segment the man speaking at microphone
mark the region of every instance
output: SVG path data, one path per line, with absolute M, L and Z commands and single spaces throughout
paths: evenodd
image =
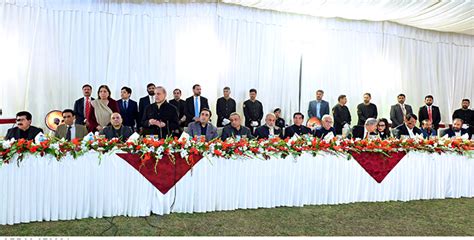
M 150 105 L 146 107 L 143 117 L 142 121 L 143 131 L 142 135 L 156 135 L 160 138 L 165 138 L 173 133 L 173 131 L 179 128 L 179 122 L 177 109 L 166 101 L 166 89 L 160 86 L 155 88 L 155 103 Z

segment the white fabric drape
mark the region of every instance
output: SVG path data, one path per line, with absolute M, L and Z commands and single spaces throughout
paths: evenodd
M 235 4 L 250 7 L 287 12 L 302 14 L 320 17 L 337 17 L 355 20 L 386 21 L 390 21 L 420 28 L 441 31 L 464 33 L 474 35 L 474 6 L 472 0 L 443 1 L 393 0 L 352 1 L 302 0 L 223 0 L 223 2 Z
M 360 100 L 363 92 L 370 90 L 382 116 L 388 117 L 389 105 L 394 103 L 398 92 L 407 93 L 407 102 L 416 107 L 422 104 L 423 96 L 430 93 L 435 96 L 435 104 L 440 105 L 443 122 L 449 122 L 452 111 L 460 105 L 461 98 L 473 98 L 474 36 L 431 32 L 384 22 L 363 22 L 318 18 L 252 9 L 218 3 L 158 4 L 153 1 L 146 1 L 142 4 L 125 2 L 93 1 L 67 3 L 62 1 L 4 1 L 0 2 L 0 81 L 1 87 L 0 106 L 3 110 L 3 117 L 13 117 L 18 110 L 30 110 L 33 114 L 33 124 L 44 127 L 43 118 L 50 110 L 72 108 L 74 100 L 82 96 L 81 86 L 86 83 L 93 84 L 95 97 L 98 85 L 108 84 L 112 91 L 112 98 L 119 98 L 120 87 L 127 85 L 133 89 L 132 99 L 136 100 L 146 94 L 146 84 L 152 82 L 167 87 L 170 99 L 172 88 L 182 88 L 184 98 L 190 96 L 192 84 L 199 83 L 203 86 L 203 96 L 208 97 L 213 111 L 224 86 L 230 86 L 240 113 L 242 104 L 248 97 L 248 90 L 255 87 L 267 113 L 277 107 L 282 108 L 284 117 L 288 122 L 295 111 L 307 112 L 308 101 L 313 100 L 315 89 L 325 89 L 325 97 L 333 107 L 339 94 L 348 94 L 350 110 L 355 117 L 355 106 Z M 299 83 L 301 54 L 303 55 L 302 84 Z M 4 134 L 8 126 L 0 126 L 0 132 Z M 300 86 L 302 90 L 300 102 L 298 96 Z
M 350 203 L 355 202 L 405 201 L 411 200 L 474 197 L 474 160 L 466 157 L 452 154 L 430 154 L 413 152 L 406 155 L 380 184 L 370 177 L 355 160 L 323 154 L 317 156 L 305 155 L 298 158 L 272 159 L 265 161 L 257 159 L 243 159 L 229 160 L 218 158 L 202 159 L 166 195 L 162 194 L 139 173 L 124 160 L 113 154 L 104 155 L 99 163 L 97 153 L 90 153 L 76 159 L 68 157 L 59 162 L 51 157 L 45 158 L 27 157 L 18 167 L 16 161 L 0 167 L 0 225 L 37 221 L 50 221 L 78 219 L 91 217 L 96 218 L 115 216 L 148 216 L 152 212 L 156 214 L 208 212 L 241 209 L 270 208 L 281 206 L 295 206 Z

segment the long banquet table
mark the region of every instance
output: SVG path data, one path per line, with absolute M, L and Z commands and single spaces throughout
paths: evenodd
M 474 159 L 454 154 L 434 154 L 415 152 L 408 153 L 393 169 L 381 183 L 377 183 L 354 159 L 348 160 L 344 157 L 327 154 L 312 156 L 308 154 L 295 158 L 261 160 L 244 158 L 236 159 L 224 159 L 215 157 L 203 158 L 189 171 L 164 195 L 138 171 L 115 153 L 100 156 L 94 151 L 75 159 L 69 156 L 59 161 L 51 157 L 27 157 L 18 165 L 15 160 L 0 167 L 0 225 L 23 223 L 35 221 L 50 221 L 119 216 L 148 216 L 152 213 L 157 214 L 208 212 L 241 209 L 272 208 L 282 206 L 295 206 L 350 203 L 357 202 L 404 201 L 423 199 L 435 199 L 469 197 L 474 197 Z

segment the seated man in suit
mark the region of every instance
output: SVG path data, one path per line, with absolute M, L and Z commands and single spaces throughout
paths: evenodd
M 464 134 L 468 134 L 470 140 L 469 131 L 468 129 L 463 129 L 462 126 L 464 124 L 463 120 L 459 118 L 455 118 L 453 121 L 452 127 L 451 128 L 446 130 L 445 133 L 448 137 L 453 138 L 460 137 L 464 135 Z M 443 137 L 442 135 L 441 137 Z
M 322 126 L 314 130 L 314 136 L 322 139 L 328 134 L 332 132 L 333 136 L 336 136 L 336 133 L 334 127 L 332 126 L 333 122 L 333 119 L 331 115 L 330 115 L 327 114 L 322 117 L 322 121 L 321 122 Z
M 366 139 L 371 138 L 378 138 L 377 129 L 378 120 L 374 118 L 368 118 L 363 126 L 354 126 L 352 132 L 352 138 Z
M 422 133 L 420 129 L 415 126 L 417 121 L 417 116 L 414 114 L 407 114 L 405 117 L 404 124 L 401 125 L 396 128 L 396 131 L 395 136 L 400 139 L 403 136 L 407 137 L 412 138 L 416 137 L 416 133 L 417 134 L 421 135 Z
M 64 120 L 64 124 L 59 125 L 56 130 L 55 133 L 55 137 L 62 139 L 63 138 L 67 140 L 68 141 L 70 141 L 75 138 L 81 139 L 88 134 L 87 128 L 83 125 L 75 123 L 76 119 L 75 112 L 71 109 L 65 109 L 62 113 L 63 118 Z
M 265 138 L 279 137 L 282 138 L 282 129 L 277 126 L 276 125 L 276 118 L 275 114 L 269 112 L 266 116 L 264 125 L 259 127 L 255 130 L 255 135 L 258 139 Z
M 426 138 L 435 137 L 437 136 L 437 130 L 432 128 L 432 124 L 430 120 L 428 119 L 426 119 L 422 121 L 422 128 L 420 129 L 423 135 L 423 138 L 428 139 Z
M 101 130 L 100 134 L 105 136 L 107 139 L 118 138 L 122 141 L 126 141 L 133 133 L 133 130 L 128 126 L 123 125 L 123 120 L 120 114 L 116 112 L 111 115 L 111 125 L 105 127 L 105 128 Z
M 294 134 L 298 134 L 300 136 L 305 134 L 309 134 L 311 133 L 311 129 L 303 125 L 302 125 L 304 121 L 304 116 L 302 113 L 298 112 L 295 112 L 293 116 L 293 122 L 294 124 L 286 128 L 285 129 L 285 133 L 284 138 L 290 138 L 294 136 Z
M 32 114 L 26 111 L 21 111 L 16 114 L 16 117 L 17 127 L 14 127 L 8 130 L 5 139 L 9 140 L 13 138 L 13 139 L 17 140 L 19 139 L 34 140 L 35 138 L 38 134 L 43 132 L 44 131 L 40 128 L 36 128 L 38 127 L 31 126 L 32 118 Z
M 234 137 L 249 138 L 253 138 L 253 136 L 251 133 L 250 129 L 246 127 L 241 125 L 241 118 L 239 114 L 235 112 L 230 115 L 229 120 L 231 121 L 230 125 L 225 126 L 222 131 L 221 140 L 224 141 L 228 138 L 231 137 L 236 138 Z
M 188 125 L 187 133 L 191 136 L 205 136 L 207 142 L 208 141 L 212 140 L 218 137 L 217 128 L 209 122 L 210 118 L 212 114 L 210 110 L 206 108 L 203 108 L 200 113 L 200 117 L 199 121 L 193 122 Z

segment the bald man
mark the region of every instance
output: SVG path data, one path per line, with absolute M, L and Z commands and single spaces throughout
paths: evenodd
M 107 139 L 118 138 L 122 141 L 126 141 L 133 133 L 133 131 L 131 127 L 123 125 L 123 120 L 120 114 L 116 112 L 111 115 L 111 125 L 105 127 L 105 128 L 101 130 L 100 134 L 105 136 Z

